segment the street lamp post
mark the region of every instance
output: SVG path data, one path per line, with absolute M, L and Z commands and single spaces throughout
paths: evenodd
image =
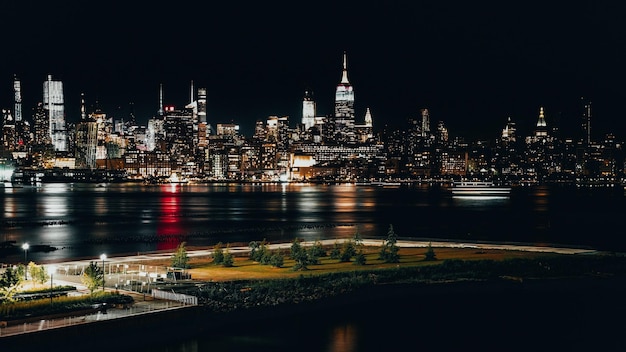
M 25 265 L 27 265 L 27 252 L 29 248 L 29 244 L 28 243 L 24 243 L 22 246 L 22 248 L 24 251 Z
M 103 276 L 102 289 L 104 292 L 105 276 L 105 261 L 107 257 L 105 253 L 101 254 L 100 258 L 102 261 L 102 268 Z
M 53 282 L 53 276 L 56 270 L 56 266 L 52 265 L 48 267 L 48 273 L 50 276 L 50 304 L 52 304 Z
M 24 259 L 24 264 L 25 280 L 28 280 L 28 269 L 27 256 L 27 252 L 29 248 L 29 244 L 28 243 L 24 243 L 22 246 L 22 248 L 24 251 L 24 255 L 25 261 Z

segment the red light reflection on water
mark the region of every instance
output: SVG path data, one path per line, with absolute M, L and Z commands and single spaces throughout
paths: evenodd
M 331 334 L 330 344 L 328 350 L 334 352 L 351 352 L 357 350 L 357 338 L 358 334 L 355 327 L 349 323 L 348 325 L 335 327 Z
M 177 194 L 180 192 L 180 185 L 172 184 L 163 184 L 161 188 L 162 197 L 160 199 L 160 213 L 158 217 L 157 228 L 157 236 L 158 240 L 157 245 L 157 250 L 171 250 L 176 248 L 181 242 L 179 235 L 182 234 L 182 227 L 180 219 L 182 215 L 181 212 L 180 200 Z

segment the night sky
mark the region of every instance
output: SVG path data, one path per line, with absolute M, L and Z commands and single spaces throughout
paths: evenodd
M 302 98 L 306 89 L 313 90 L 319 115 L 333 114 L 334 91 L 341 78 L 342 51 L 348 54 L 348 76 L 354 88 L 357 123 L 362 122 L 366 107 L 372 110 L 375 131 L 385 126 L 402 127 L 408 118 L 418 117 L 420 108 L 430 108 L 431 122 L 444 121 L 451 135 L 470 139 L 498 137 L 509 115 L 523 135 L 530 135 L 542 105 L 549 125 L 558 123 L 565 135 L 579 133 L 581 95 L 593 101 L 593 136 L 597 140 L 609 132 L 626 141 L 626 125 L 623 104 L 626 100 L 626 37 L 625 5 L 620 3 L 577 2 L 549 5 L 530 2 L 502 2 L 496 3 L 449 1 L 373 1 L 309 2 L 235 1 L 216 3 L 207 1 L 142 2 L 141 6 L 131 1 L 82 2 L 71 0 L 60 2 L 33 3 L 18 1 L 0 4 L 2 41 L 0 73 L 0 108 L 12 108 L 12 83 L 14 73 L 22 79 L 25 116 L 41 98 L 43 82 L 49 74 L 64 81 L 67 121 L 78 121 L 80 93 L 84 91 L 89 107 L 97 101 L 108 115 L 125 117 L 129 101 L 133 102 L 139 123 L 144 123 L 157 112 L 159 84 L 164 84 L 164 103 L 181 107 L 190 101 L 190 85 L 207 88 L 208 120 L 213 123 L 239 123 L 245 135 L 251 135 L 256 120 L 264 120 L 270 115 L 289 116 L 292 127 L 300 121 Z

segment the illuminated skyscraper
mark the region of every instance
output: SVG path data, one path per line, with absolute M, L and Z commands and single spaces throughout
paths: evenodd
M 12 111 L 3 109 L 2 112 L 2 145 L 5 150 L 10 151 L 14 151 L 16 147 L 17 143 L 17 135 L 16 131 L 14 118 L 11 114 Z
M 95 117 L 98 115 L 92 114 L 87 115 L 84 93 L 81 93 L 81 104 L 80 102 L 81 120 L 76 124 L 75 147 L 76 167 L 84 169 L 95 169 L 98 149 L 98 130 L 99 124 Z
M 372 129 L 373 125 L 373 121 L 371 113 L 369 107 L 367 107 L 364 119 L 364 124 L 361 125 L 355 124 L 355 132 L 357 136 L 357 140 L 361 143 L 365 143 L 371 140 L 373 136 L 373 131 Z
M 537 122 L 536 129 L 535 133 L 536 137 L 546 137 L 547 135 L 547 125 L 545 120 L 544 111 L 543 107 L 540 107 L 539 117 Z
M 23 150 L 27 149 L 27 144 L 31 143 L 30 130 L 30 123 L 22 118 L 22 106 L 21 85 L 20 81 L 15 74 L 14 83 L 14 113 L 15 135 L 15 146 L 16 150 Z
M 199 123 L 205 123 L 206 125 L 207 120 L 206 99 L 208 98 L 206 97 L 207 93 L 206 88 L 198 88 L 197 96 L 197 111 Z
M 43 105 L 44 109 L 47 113 L 49 121 L 49 133 L 51 141 L 54 147 L 55 151 L 67 151 L 67 141 L 65 123 L 64 103 L 63 86 L 62 81 L 52 81 L 52 75 L 48 75 L 48 79 L 43 83 Z
M 422 119 L 421 124 L 421 136 L 425 138 L 429 137 L 430 133 L 430 122 L 429 113 L 428 109 L 423 108 L 425 109 L 421 109 L 421 115 Z
M 162 118 L 164 114 L 163 103 L 163 86 L 164 85 L 160 84 L 159 89 L 159 104 L 158 111 L 157 113 L 159 118 Z
M 46 145 L 51 144 L 49 129 L 50 122 L 48 118 L 47 114 L 43 107 L 43 103 L 39 102 L 35 108 L 33 108 L 34 135 L 34 143 L 37 145 Z
M 198 88 L 197 95 L 197 103 L 196 105 L 198 121 L 198 146 L 204 149 L 207 145 L 207 138 L 211 133 L 210 129 L 212 128 L 207 124 L 206 97 L 206 88 Z
M 22 105 L 21 88 L 21 84 L 19 79 L 15 75 L 14 82 L 14 120 L 17 122 L 22 121 Z
M 343 60 L 342 79 L 336 89 L 335 102 L 335 116 L 334 125 L 335 137 L 338 142 L 346 142 L 350 143 L 356 140 L 354 128 L 355 120 L 354 102 L 355 98 L 353 88 L 349 82 L 347 74 L 347 56 L 344 51 Z
M 373 122 L 371 114 L 369 107 L 366 110 L 365 119 L 364 117 L 364 122 L 366 127 L 371 127 L 373 126 Z
M 512 122 L 510 117 L 507 117 L 507 122 L 504 129 L 502 130 L 501 139 L 502 141 L 506 143 L 511 142 L 516 142 L 516 126 L 515 122 Z
M 305 90 L 305 95 L 303 100 L 302 115 L 302 124 L 306 130 L 314 126 L 315 122 L 316 105 L 311 92 Z

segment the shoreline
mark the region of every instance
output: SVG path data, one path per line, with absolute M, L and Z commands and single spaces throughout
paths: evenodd
M 456 239 L 446 239 L 399 237 L 397 244 L 399 248 L 426 248 L 430 243 L 433 247 L 452 248 L 462 248 L 482 250 L 507 250 L 565 254 L 611 254 L 626 255 L 626 253 L 612 252 L 604 250 L 600 250 L 585 246 L 563 245 L 554 244 L 536 245 L 530 243 L 485 241 L 460 241 Z M 150 258 L 162 259 L 171 257 L 175 249 L 170 249 L 131 253 L 121 253 L 112 255 L 108 258 L 125 261 L 140 261 L 151 260 Z M 211 255 L 214 246 L 206 246 L 195 245 L 186 247 L 189 258 Z M 41 261 L 40 264 L 76 264 L 82 262 L 94 261 L 94 257 L 77 257 L 64 260 L 60 259 Z M 236 252 L 244 253 L 250 250 L 246 243 L 232 242 L 230 249 Z M 367 246 L 380 246 L 384 239 L 385 238 L 368 238 L 363 240 L 363 244 Z M 268 249 L 288 249 L 292 242 L 282 242 L 280 243 L 269 243 Z M 352 238 L 344 238 L 340 239 L 331 239 L 319 240 L 322 244 L 330 246 L 337 242 L 342 242 Z M 14 265 L 22 263 L 21 256 L 12 260 L 0 263 L 0 265 Z M 41 251 L 49 252 L 53 246 L 39 246 Z M 16 246 L 12 249 L 21 255 L 24 251 Z M 303 241 L 301 245 L 311 245 L 316 241 Z

